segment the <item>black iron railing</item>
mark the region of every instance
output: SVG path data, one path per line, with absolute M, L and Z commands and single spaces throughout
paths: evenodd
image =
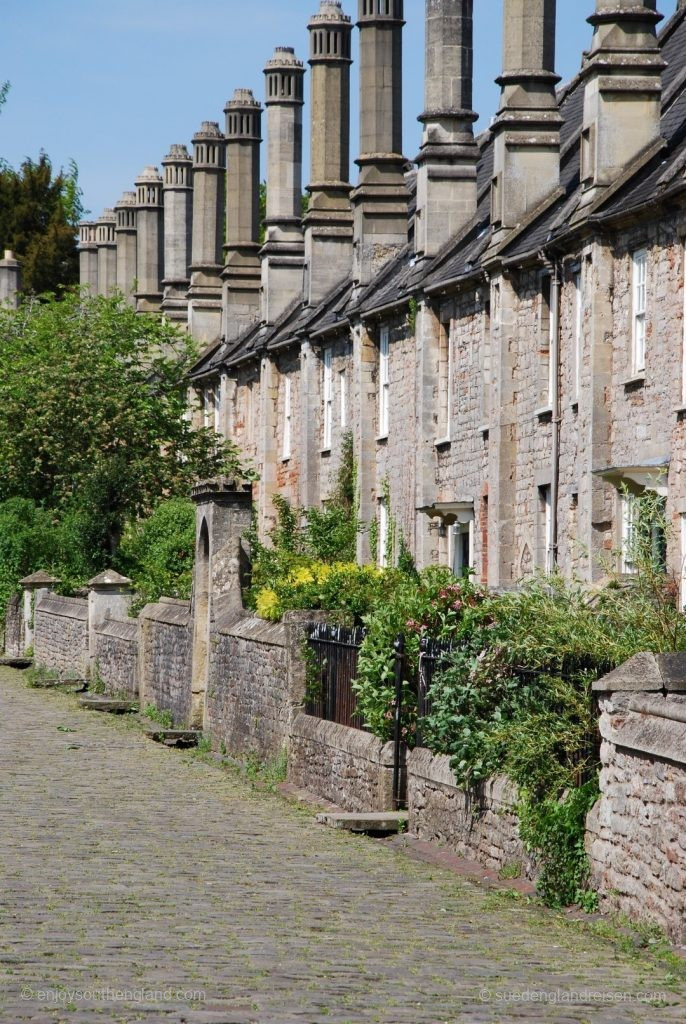
M 308 640 L 309 653 L 308 665 L 307 714 L 357 729 L 365 728 L 361 718 L 356 712 L 356 697 L 351 684 L 356 677 L 359 652 L 366 631 L 362 627 L 349 628 L 321 623 L 314 626 Z

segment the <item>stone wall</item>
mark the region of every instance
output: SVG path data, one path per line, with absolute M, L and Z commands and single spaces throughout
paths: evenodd
M 512 783 L 504 777 L 496 777 L 469 793 L 458 787 L 447 756 L 434 756 L 428 749 L 418 748 L 407 755 L 407 784 L 409 820 L 409 832 L 421 839 L 441 842 L 461 856 L 476 861 L 493 870 L 518 867 L 522 875 L 532 879 L 536 877 L 535 865 L 527 853 L 519 836 L 519 822 L 513 810 L 517 795 Z
M 43 598 L 36 608 L 34 615 L 34 658 L 36 665 L 61 672 L 85 676 L 88 668 L 88 603 L 86 599 L 50 595 Z
M 4 626 L 4 650 L 7 656 L 18 657 L 24 655 L 24 626 L 22 610 L 22 596 L 15 592 L 10 598 L 7 607 Z
M 686 943 L 686 655 L 638 655 L 596 685 L 600 695 L 602 748 L 601 797 L 588 817 L 586 844 L 591 863 L 593 881 L 606 907 L 626 913 L 630 918 L 656 923 L 677 943 Z
M 224 743 L 230 754 L 241 755 L 252 753 L 266 759 L 274 757 L 287 746 L 294 717 L 304 703 L 306 686 L 304 661 L 302 653 L 306 624 L 322 619 L 321 613 L 288 612 L 281 623 L 270 623 L 258 618 L 246 617 L 220 622 L 212 637 L 210 675 L 206 703 L 205 726 L 215 746 Z
M 124 622 L 108 620 L 95 629 L 95 646 L 97 671 L 108 695 L 124 695 L 137 700 L 139 696 L 138 673 L 138 623 L 135 619 Z
M 393 743 L 385 743 L 369 733 L 300 713 L 295 716 L 291 733 L 289 755 L 289 782 L 335 804 L 346 811 L 361 812 L 393 810 Z
M 139 616 L 140 627 L 138 660 L 140 704 L 142 708 L 151 703 L 159 710 L 171 710 L 175 724 L 182 725 L 188 723 L 191 704 L 191 670 L 192 628 L 189 602 L 163 598 L 159 603 L 147 605 Z

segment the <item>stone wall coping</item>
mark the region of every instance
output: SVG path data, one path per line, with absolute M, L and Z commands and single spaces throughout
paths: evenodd
M 84 621 L 88 620 L 88 601 L 84 598 L 68 597 L 52 595 L 47 595 L 40 603 L 36 609 L 36 615 L 50 615 Z
M 674 709 L 679 716 L 669 714 L 668 697 L 661 702 L 646 702 L 643 706 L 635 704 L 636 710 L 618 708 L 615 713 L 606 712 L 601 716 L 600 731 L 603 739 L 614 746 L 648 755 L 680 765 L 686 765 L 686 715 L 684 715 L 684 705 L 680 704 Z
M 686 652 L 656 654 L 649 652 L 642 652 L 636 654 L 626 662 L 593 684 L 593 690 L 600 693 L 641 691 L 646 692 L 686 692 Z
M 238 639 L 248 640 L 273 646 L 284 647 L 288 646 L 288 632 L 283 622 L 276 623 L 255 617 L 248 617 L 226 623 L 218 627 L 217 631 L 223 635 L 229 636 Z
M 187 627 L 191 621 L 190 602 L 181 602 L 172 604 L 160 603 L 146 605 L 140 614 L 141 620 L 149 620 L 181 627 Z
M 436 755 L 426 748 L 416 748 L 408 753 L 407 760 L 408 777 L 416 776 L 434 784 L 461 791 L 464 789 L 458 785 L 454 774 L 450 766 L 450 757 L 446 755 Z M 479 784 L 475 789 L 476 794 L 491 805 L 509 809 L 513 809 L 517 802 L 518 794 L 515 784 L 504 775 L 498 775 Z
M 95 632 L 100 635 L 112 637 L 131 642 L 136 642 L 138 638 L 138 624 L 136 620 L 131 620 L 126 622 L 110 619 L 108 619 L 95 627 Z
M 295 716 L 291 731 L 292 738 L 308 740 L 363 759 L 383 767 L 392 767 L 394 754 L 393 743 L 383 743 L 379 738 L 368 732 L 327 721 L 300 712 Z

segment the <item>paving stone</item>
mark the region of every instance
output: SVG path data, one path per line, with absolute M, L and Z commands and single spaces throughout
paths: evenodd
M 474 884 L 435 865 L 412 860 L 393 846 L 317 825 L 311 812 L 254 789 L 237 773 L 231 773 L 188 754 L 148 742 L 132 718 L 93 715 L 77 708 L 75 698 L 59 692 L 28 689 L 19 672 L 0 668 L 0 1022 L 10 1024 L 318 1024 L 511 1024 L 523 1020 L 548 1024 L 676 1024 L 686 1019 L 684 996 L 666 993 L 673 1005 L 662 1007 L 613 999 L 661 991 L 665 974 L 639 955 L 632 958 L 554 915 Z M 562 1003 L 563 996 L 583 990 L 606 993 L 606 1002 Z M 61 727 L 74 729 L 80 749 L 68 750 Z M 513 993 L 560 997 L 514 1002 Z

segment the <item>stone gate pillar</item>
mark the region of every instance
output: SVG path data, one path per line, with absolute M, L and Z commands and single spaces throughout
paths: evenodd
M 247 574 L 247 560 L 240 541 L 251 525 L 252 509 L 252 486 L 238 484 L 224 478 L 219 479 L 200 483 L 193 488 L 192 498 L 196 506 L 196 545 L 191 615 L 193 625 L 191 725 L 200 729 L 203 724 L 207 686 L 209 676 L 210 636 L 214 623 L 220 618 L 232 613 L 239 615 L 243 608 L 241 589 Z
M 97 650 L 96 645 L 96 630 L 108 619 L 127 621 L 129 611 L 134 595 L 131 579 L 123 576 L 113 570 L 106 570 L 88 582 L 89 591 L 88 598 L 88 631 L 89 667 L 92 676 L 95 666 Z
M 34 646 L 34 616 L 36 608 L 44 597 L 53 592 L 55 587 L 62 581 L 43 571 L 39 571 L 19 581 L 23 591 L 23 649 L 21 653 L 25 654 Z

